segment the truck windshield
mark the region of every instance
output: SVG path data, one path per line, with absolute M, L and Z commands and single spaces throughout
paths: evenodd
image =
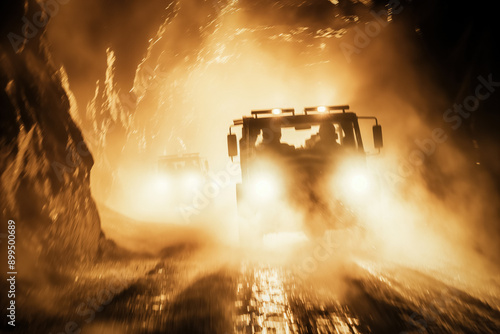
M 261 129 L 255 143 L 257 147 L 262 145 L 266 145 L 269 140 L 266 138 L 271 138 L 272 141 L 277 140 L 280 135 L 279 142 L 299 150 L 307 150 L 318 146 L 321 142 L 339 146 L 357 149 L 357 142 L 352 122 L 337 123 L 335 122 L 328 122 L 319 124 L 305 124 L 304 126 L 286 127 L 281 127 L 281 134 L 278 130 Z
M 159 167 L 158 165 L 160 171 L 169 172 L 177 172 L 189 170 L 195 171 L 199 171 L 203 170 L 203 165 L 201 164 L 199 159 L 192 159 L 194 158 L 186 159 L 182 159 L 176 158 L 178 159 L 163 159 L 159 161 Z

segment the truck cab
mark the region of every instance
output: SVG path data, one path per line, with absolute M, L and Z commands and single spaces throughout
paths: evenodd
M 188 153 L 190 154 L 168 155 L 160 156 L 158 160 L 158 173 L 162 180 L 168 193 L 170 199 L 174 202 L 183 203 L 190 203 L 196 191 L 203 187 L 206 181 L 208 173 L 208 163 L 206 159 L 201 157 L 198 153 Z
M 241 182 L 236 188 L 238 210 L 241 215 L 262 221 L 261 228 L 263 232 L 271 232 L 282 211 L 282 205 L 286 205 L 302 212 L 308 231 L 316 235 L 322 234 L 328 229 L 337 227 L 352 219 L 352 215 L 343 197 L 345 184 L 350 182 L 345 175 L 351 170 L 362 170 L 365 166 L 366 154 L 358 120 L 370 120 L 375 123 L 372 128 L 374 148 L 379 152 L 383 145 L 381 128 L 376 117 L 364 117 L 348 111 L 349 105 L 341 106 L 324 106 L 305 108 L 303 113 L 297 114 L 294 109 L 277 108 L 264 110 L 252 110 L 251 115 L 235 120 L 229 129 L 228 140 L 228 154 L 233 159 L 239 155 L 241 170 Z M 239 139 L 233 132 L 235 127 L 241 127 L 241 135 Z

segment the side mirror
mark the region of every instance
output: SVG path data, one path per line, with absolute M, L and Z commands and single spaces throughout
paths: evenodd
M 374 125 L 373 128 L 373 135 L 374 147 L 377 149 L 379 149 L 383 147 L 383 146 L 382 127 L 379 125 Z
M 227 139 L 228 149 L 228 153 L 229 157 L 233 157 L 237 155 L 238 153 L 238 151 L 237 138 L 235 134 L 228 134 Z

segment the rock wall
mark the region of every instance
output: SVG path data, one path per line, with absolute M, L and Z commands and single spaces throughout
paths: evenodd
M 16 220 L 18 270 L 22 272 L 22 266 L 31 269 L 35 266 L 77 264 L 93 259 L 98 253 L 99 247 L 103 240 L 98 212 L 90 191 L 90 172 L 93 160 L 80 131 L 70 116 L 70 103 L 61 83 L 61 77 L 52 64 L 44 43 L 44 30 L 50 15 L 34 0 L 3 2 L 0 6 L 0 170 L 0 210 L 2 233 L 6 233 L 7 219 Z

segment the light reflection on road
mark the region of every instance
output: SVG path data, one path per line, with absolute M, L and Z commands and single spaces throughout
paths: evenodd
M 357 329 L 360 320 L 349 315 L 349 311 L 346 306 L 340 306 L 333 308 L 323 305 L 319 306 L 320 311 L 317 310 L 318 305 L 313 305 L 307 300 L 308 296 L 301 293 L 293 293 L 294 297 L 300 300 L 294 303 L 303 306 L 302 313 L 307 314 L 307 323 L 294 315 L 287 290 L 294 289 L 296 285 L 288 284 L 287 273 L 280 267 L 248 267 L 244 265 L 237 286 L 237 299 L 235 303 L 238 313 L 235 320 L 235 333 L 241 334 L 254 333 L 274 333 L 278 334 L 301 333 L 307 332 L 307 328 L 315 328 L 318 333 L 361 334 Z

